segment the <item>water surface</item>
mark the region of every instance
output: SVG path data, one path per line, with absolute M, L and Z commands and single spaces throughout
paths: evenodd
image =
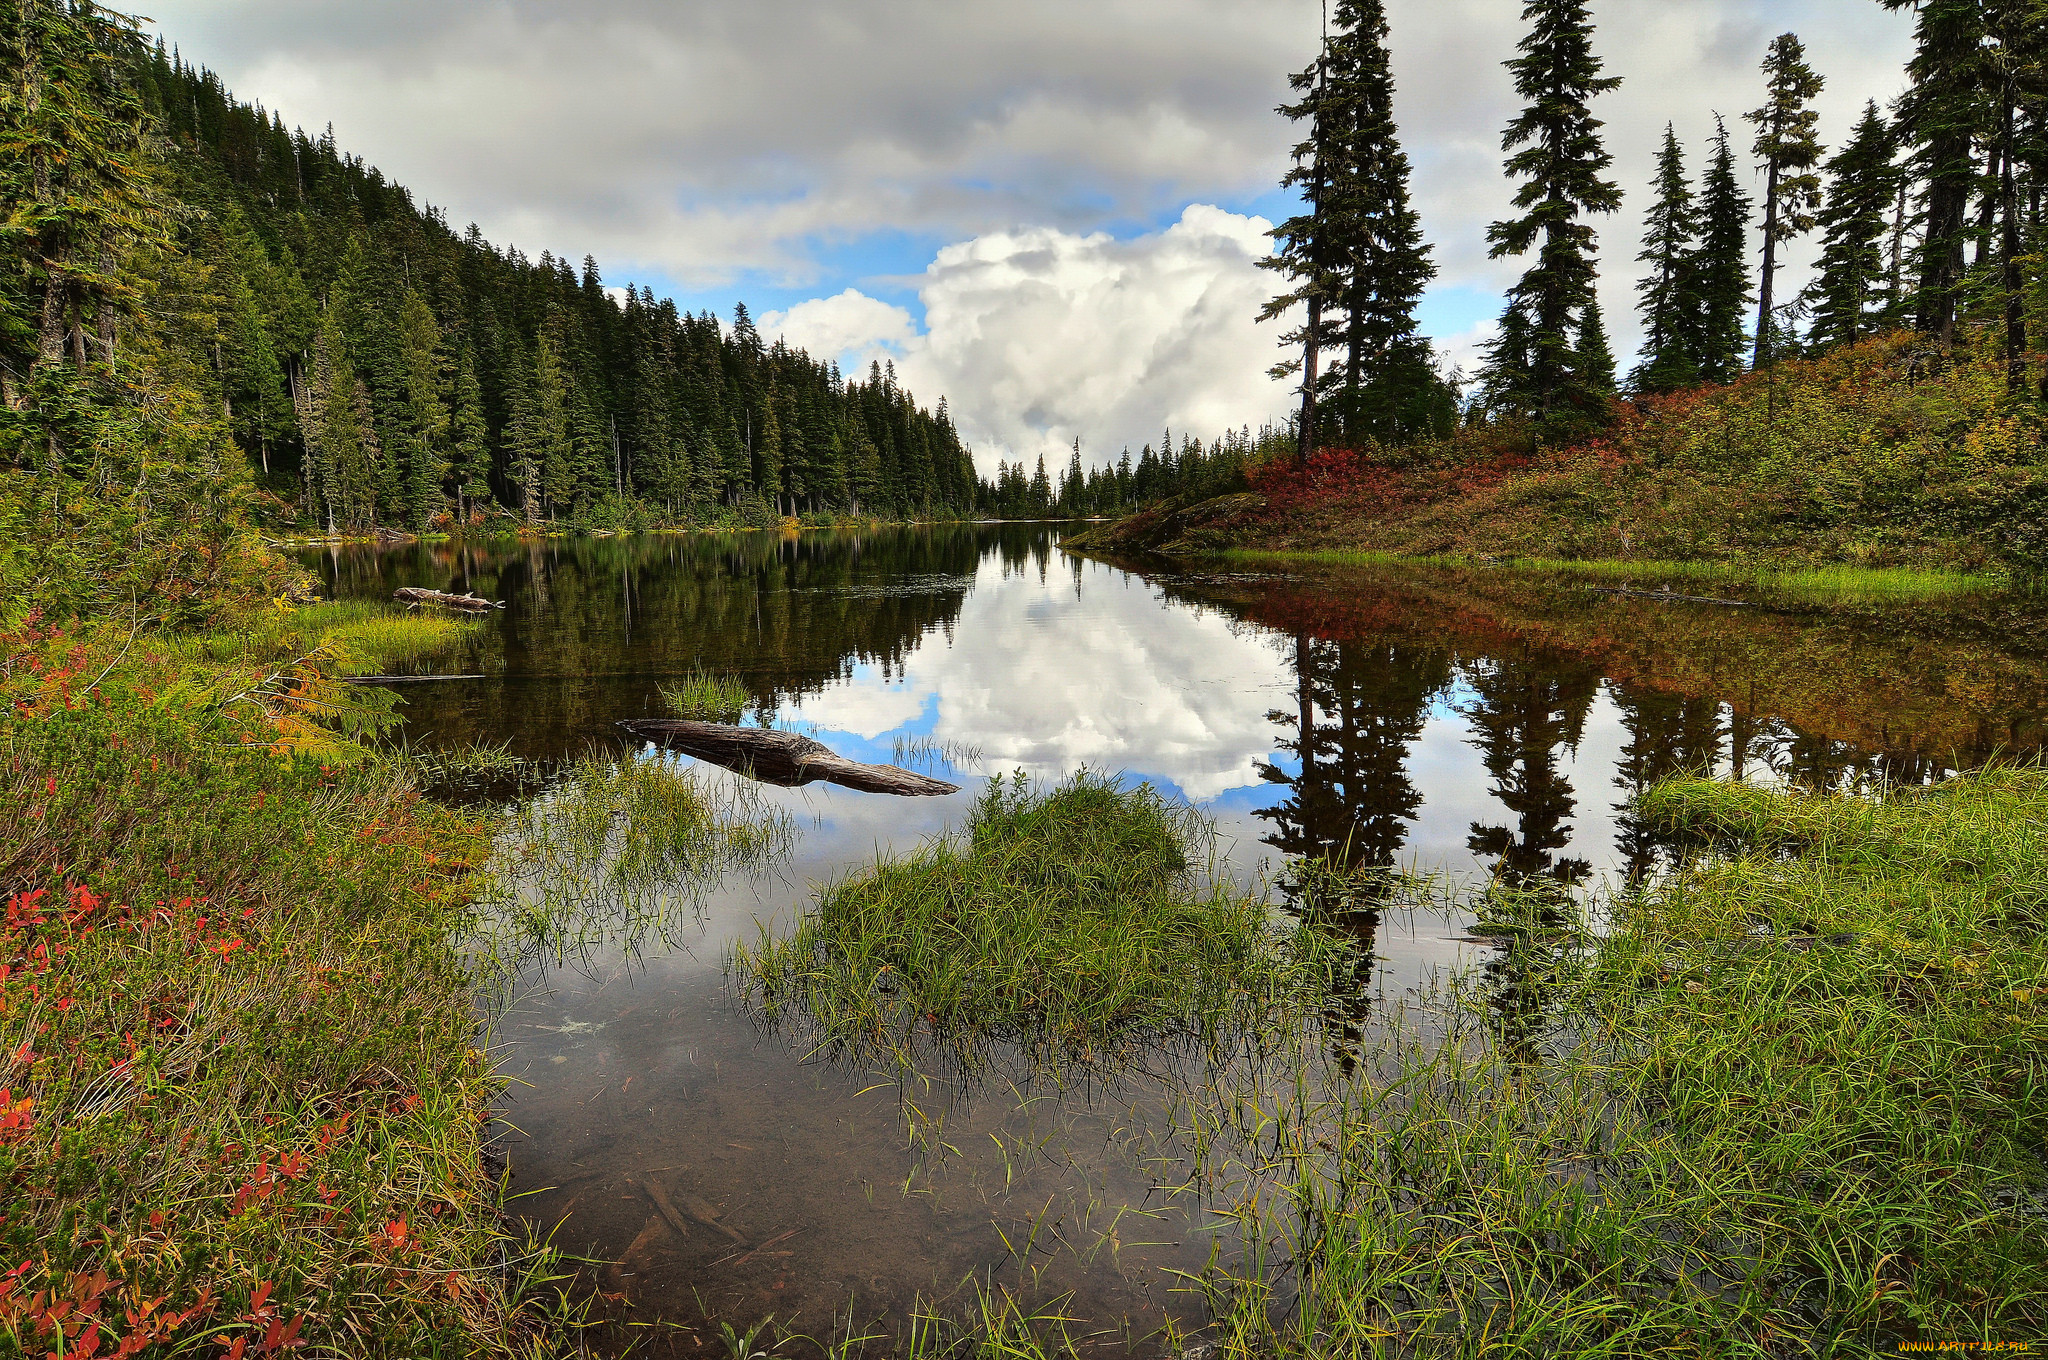
M 1053 1301 L 1105 1350 L 1155 1352 L 1162 1322 L 1200 1325 L 1200 1302 L 1178 1274 L 1257 1247 L 1225 1212 L 1232 1187 L 1183 1188 L 1190 1170 L 1168 1110 L 1244 1056 L 1149 1050 L 1058 1074 L 1013 1053 L 965 1078 L 937 1063 L 913 1078 L 811 1053 L 801 1034 L 764 1029 L 727 988 L 730 943 L 800 911 L 820 884 L 959 823 L 986 776 L 1017 770 L 1049 782 L 1084 766 L 1154 783 L 1215 819 L 1226 872 L 1249 886 L 1269 881 L 1291 855 L 1575 885 L 1654 872 L 1672 852 L 1628 812 L 1628 797 L 1658 776 L 1691 769 L 1841 788 L 1877 779 L 1917 781 L 2042 743 L 2044 640 L 2028 601 L 2000 596 L 1933 606 L 1737 610 L 1615 599 L 1504 571 L 1243 572 L 1097 563 L 1061 553 L 1051 526 L 1007 525 L 802 534 L 682 535 L 325 550 L 309 555 L 337 594 L 383 596 L 402 584 L 475 591 L 508 604 L 468 652 L 433 668 L 485 678 L 405 687 L 408 737 L 427 747 L 487 743 L 546 760 L 617 742 L 616 721 L 662 714 L 656 686 L 697 667 L 741 676 L 760 720 L 803 730 L 853 759 L 909 764 L 964 786 L 946 799 L 899 799 L 818 785 L 760 795 L 793 814 L 800 835 L 780 872 L 725 880 L 653 940 L 613 941 L 566 965 L 535 965 L 494 1033 L 511 1086 L 503 1114 L 518 1207 L 568 1247 L 617 1264 L 590 1273 L 627 1311 L 654 1353 L 697 1354 L 718 1345 L 716 1325 L 760 1322 L 822 1338 L 874 1324 L 899 1328 L 914 1306 L 967 1307 L 976 1281 Z M 1486 954 L 1457 917 L 1379 913 L 1353 923 L 1372 956 L 1348 1011 L 1360 1021 Z

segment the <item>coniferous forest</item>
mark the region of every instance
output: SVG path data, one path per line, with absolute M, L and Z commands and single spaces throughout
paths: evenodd
M 2038 570 L 2048 565 L 2048 453 L 2040 414 L 2048 398 L 2048 219 L 2048 13 L 2037 0 L 1880 0 L 1912 15 L 1908 88 L 1885 108 L 1868 99 L 1851 126 L 1825 129 L 1817 106 L 1828 56 L 1786 31 L 1758 51 L 1753 106 L 1715 120 L 1705 145 L 1686 146 L 1672 121 L 1657 130 L 1635 289 L 1642 340 L 1633 366 L 1620 374 L 1601 307 L 1602 221 L 1623 203 L 1612 147 L 1601 101 L 1628 77 L 1604 56 L 1587 0 L 1528 0 L 1509 68 L 1520 107 L 1500 134 L 1511 211 L 1486 232 L 1491 255 L 1520 266 L 1476 373 L 1453 370 L 1418 331 L 1415 308 L 1435 271 L 1398 131 L 1383 0 L 1337 0 L 1315 61 L 1292 77 L 1295 100 L 1279 109 L 1300 132 L 1284 184 L 1299 191 L 1300 210 L 1273 230 L 1280 287 L 1263 316 L 1284 321 L 1277 377 L 1293 378 L 1298 409 L 1258 456 L 1113 528 L 1083 534 L 1076 546 L 1177 551 L 1241 548 L 1613 558 L 1652 556 Z M 1818 256 L 1808 279 L 1787 277 L 1787 253 L 1803 241 Z

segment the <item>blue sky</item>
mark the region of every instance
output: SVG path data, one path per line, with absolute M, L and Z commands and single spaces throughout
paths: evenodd
M 1320 8 L 1309 0 L 1038 0 L 1029 6 L 890 0 L 827 8 L 781 0 L 597 0 L 572 7 L 541 0 L 427 6 L 400 0 L 280 5 L 250 0 L 165 0 L 152 8 L 160 31 L 238 90 L 310 128 L 332 123 L 342 144 L 500 243 L 599 260 L 610 284 L 647 284 L 687 308 L 728 314 L 740 298 L 802 345 L 857 361 L 887 353 L 926 402 L 943 392 L 976 448 L 1003 457 L 1058 451 L 1077 437 L 1098 457 L 1165 425 L 1211 433 L 1279 413 L 1289 395 L 1265 377 L 1276 330 L 1251 321 L 1272 280 L 1256 267 L 1267 225 L 1291 206 L 1277 186 L 1295 132 L 1273 109 L 1314 50 Z M 1913 19 L 1859 0 L 1594 0 L 1598 51 L 1623 88 L 1597 102 L 1626 206 L 1602 223 L 1602 304 L 1624 365 L 1636 345 L 1634 258 L 1652 153 L 1668 119 L 1697 164 L 1718 111 L 1746 144 L 1740 113 L 1761 99 L 1757 65 L 1776 31 L 1796 29 L 1828 84 L 1819 101 L 1824 141 L 1842 137 L 1865 101 L 1899 91 Z M 1418 319 L 1449 357 L 1470 364 L 1518 264 L 1486 258 L 1485 226 L 1508 211 L 1498 134 L 1516 107 L 1504 61 L 1521 35 L 1520 0 L 1388 0 L 1399 121 L 1414 170 L 1413 194 L 1442 272 Z M 1787 283 L 1798 287 L 1812 247 L 1798 244 Z

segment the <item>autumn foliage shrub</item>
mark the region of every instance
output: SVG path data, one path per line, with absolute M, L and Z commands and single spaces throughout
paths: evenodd
M 487 842 L 481 827 L 422 799 L 399 770 L 378 761 L 339 762 L 305 739 L 283 690 L 266 702 L 235 702 L 247 677 L 164 652 L 156 642 L 76 638 L 33 615 L 0 639 L 0 1163 L 0 1354 L 262 1356 L 308 1345 L 347 1355 L 483 1354 L 502 1346 L 510 1326 L 501 1277 L 487 1268 L 499 1239 L 480 1136 L 493 1088 L 478 1044 L 471 963 L 459 952 L 470 910 L 464 876 Z

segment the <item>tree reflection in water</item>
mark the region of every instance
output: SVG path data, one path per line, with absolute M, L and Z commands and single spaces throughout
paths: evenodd
M 1275 745 L 1296 760 L 1294 773 L 1271 761 L 1258 765 L 1261 778 L 1289 789 L 1286 799 L 1255 814 L 1273 825 L 1264 841 L 1296 861 L 1280 884 L 1285 908 L 1316 928 L 1339 933 L 1351 943 L 1348 986 L 1336 989 L 1328 1017 L 1339 1061 L 1349 1069 L 1370 1005 L 1385 881 L 1423 801 L 1407 774 L 1408 753 L 1428 722 L 1431 706 L 1452 682 L 1452 663 L 1448 652 L 1376 638 L 1348 641 L 1318 639 L 1299 631 L 1294 636 L 1295 702 L 1291 710 L 1274 710 L 1268 718 L 1290 734 Z

